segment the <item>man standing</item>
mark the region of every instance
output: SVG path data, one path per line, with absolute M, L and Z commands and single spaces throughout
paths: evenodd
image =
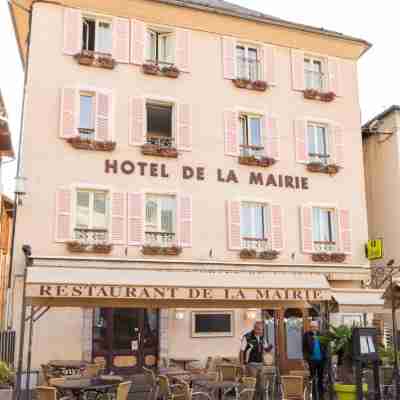
M 323 380 L 324 369 L 326 361 L 326 349 L 320 340 L 319 325 L 317 321 L 312 321 L 310 324 L 310 330 L 303 335 L 303 358 L 308 362 L 311 377 L 313 384 L 313 398 L 317 400 L 322 400 L 324 391 Z
M 240 353 L 240 362 L 242 366 L 246 368 L 247 375 L 250 376 L 256 377 L 258 372 L 263 366 L 263 357 L 265 352 L 270 352 L 273 346 L 268 344 L 264 336 L 264 325 L 262 321 L 257 321 L 254 325 L 253 330 L 243 335 L 241 342 Z

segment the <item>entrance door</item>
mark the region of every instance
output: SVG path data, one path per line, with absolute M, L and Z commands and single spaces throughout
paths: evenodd
M 158 310 L 152 309 L 132 309 L 128 308 L 114 309 L 105 308 L 103 309 L 95 309 L 93 328 L 93 359 L 105 362 L 106 368 L 120 374 L 128 374 L 140 372 L 143 366 L 150 367 L 155 367 L 157 364 L 158 348 Z

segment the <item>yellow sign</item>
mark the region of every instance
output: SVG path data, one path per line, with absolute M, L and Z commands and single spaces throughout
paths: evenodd
M 368 260 L 373 260 L 382 259 L 383 257 L 383 240 L 381 239 L 377 239 L 373 240 L 368 240 L 368 242 L 366 246 Z

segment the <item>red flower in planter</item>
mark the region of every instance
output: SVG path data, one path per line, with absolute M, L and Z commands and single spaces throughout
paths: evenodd
M 145 63 L 147 64 L 143 64 L 142 69 L 143 67 L 143 72 L 147 74 L 156 75 L 160 72 L 160 69 L 158 65 L 153 63 Z
M 257 80 L 251 83 L 253 89 L 260 91 L 265 91 L 268 87 L 267 81 Z
M 180 72 L 180 71 L 176 66 L 172 65 L 173 66 L 166 66 L 161 69 L 161 71 L 165 76 L 173 78 L 177 78 L 179 76 Z

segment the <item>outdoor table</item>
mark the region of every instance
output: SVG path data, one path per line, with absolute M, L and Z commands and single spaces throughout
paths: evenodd
M 189 379 L 191 374 L 190 371 L 185 370 L 178 368 L 158 368 L 160 369 L 158 371 L 159 375 L 164 375 L 171 379 L 176 379 L 178 378 L 187 380 L 188 379 Z
M 64 376 L 76 375 L 80 375 L 80 374 L 85 368 L 88 363 L 87 361 L 81 360 L 52 360 L 48 362 L 48 364 L 53 370 L 59 373 Z
M 111 382 L 102 380 L 98 378 L 93 378 L 91 379 L 68 379 L 64 381 L 66 382 L 56 384 L 54 385 L 56 389 L 62 392 L 70 391 L 77 399 L 82 399 L 86 398 L 85 393 L 90 392 L 94 392 L 96 395 L 108 393 L 116 388 L 119 383 L 118 381 Z
M 240 385 L 240 383 L 239 382 L 217 381 L 199 381 L 195 383 L 197 384 L 196 385 L 206 392 L 210 394 L 210 396 L 214 399 L 219 398 L 217 399 L 222 399 L 222 395 L 228 391 L 232 389 L 234 389 L 236 393 Z M 216 392 L 218 395 L 218 397 L 216 397 Z
M 183 369 L 186 370 L 187 364 L 189 364 L 193 362 L 197 362 L 199 361 L 198 359 L 190 358 L 184 358 L 178 357 L 180 358 L 171 358 L 170 360 L 175 363 L 178 364 L 182 364 Z

